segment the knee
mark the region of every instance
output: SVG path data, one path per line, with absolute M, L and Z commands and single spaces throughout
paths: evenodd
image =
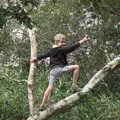
M 80 66 L 79 65 L 75 65 L 75 69 L 78 70 L 80 70 Z

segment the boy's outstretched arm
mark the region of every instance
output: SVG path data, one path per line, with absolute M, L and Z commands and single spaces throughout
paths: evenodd
M 89 40 L 90 40 L 90 39 L 89 35 L 85 35 L 85 37 L 81 40 L 71 45 L 67 46 L 61 48 L 61 51 L 64 53 L 69 53 L 73 51 L 79 47 L 80 47 L 81 44 Z
M 36 58 L 32 58 L 31 57 L 30 62 L 34 62 L 41 61 L 46 58 L 50 56 L 50 51 L 46 51 L 46 52 L 41 53 L 43 54 L 39 54 L 41 55 Z

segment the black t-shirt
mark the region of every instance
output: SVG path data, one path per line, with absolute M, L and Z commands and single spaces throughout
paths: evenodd
M 68 64 L 67 61 L 67 54 L 73 51 L 79 47 L 80 45 L 80 43 L 78 42 L 71 45 L 65 46 L 64 46 L 53 48 L 50 49 L 46 51 L 41 54 L 39 54 L 41 55 L 36 58 L 39 60 L 43 59 L 49 57 L 50 57 L 50 67 L 52 68 L 58 66 L 66 66 Z

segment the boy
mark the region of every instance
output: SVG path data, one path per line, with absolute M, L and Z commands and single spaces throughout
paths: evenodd
M 79 75 L 80 68 L 79 65 L 68 65 L 67 60 L 67 54 L 71 53 L 73 51 L 78 48 L 81 44 L 89 40 L 91 38 L 87 35 L 81 40 L 71 45 L 67 46 L 65 39 L 66 37 L 65 35 L 60 33 L 61 34 L 56 34 L 54 38 L 55 42 L 55 43 L 54 47 L 50 49 L 50 50 L 43 53 L 39 56 L 38 55 L 37 59 L 31 59 L 31 62 L 36 62 L 40 60 L 44 59 L 48 57 L 50 57 L 50 67 L 51 69 L 48 77 L 49 83 L 47 88 L 45 92 L 44 93 L 43 99 L 41 105 L 42 106 L 43 106 L 45 102 L 49 99 L 49 95 L 50 95 L 53 88 L 53 84 L 56 78 L 57 78 L 63 73 L 67 71 L 73 71 L 73 78 L 72 85 L 72 89 L 76 89 L 78 88 L 77 83 L 77 82 Z

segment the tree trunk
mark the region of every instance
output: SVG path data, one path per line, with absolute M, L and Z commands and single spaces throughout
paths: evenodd
M 81 96 L 85 95 L 88 92 L 92 89 L 93 89 L 94 86 L 107 75 L 110 71 L 114 69 L 118 66 L 120 66 L 120 57 L 115 58 L 113 61 L 110 62 L 95 74 L 90 80 L 83 88 L 82 91 L 76 93 L 71 95 L 72 96 L 66 97 L 67 98 L 61 100 L 55 104 L 52 105 L 48 108 L 43 111 L 39 111 L 38 114 L 35 115 L 28 118 L 27 120 L 48 120 L 46 119 L 53 115 L 59 110 L 64 109 L 68 106 L 69 106 L 74 103 L 75 103 L 80 100 Z
M 30 69 L 28 79 L 28 96 L 29 106 L 30 114 L 33 115 L 35 111 L 35 99 L 36 101 L 35 96 L 35 79 L 36 67 L 36 63 L 30 63 Z M 35 29 L 34 28 L 32 29 L 28 29 L 30 39 L 31 51 L 31 58 L 33 59 L 37 57 L 37 45 L 36 40 Z

